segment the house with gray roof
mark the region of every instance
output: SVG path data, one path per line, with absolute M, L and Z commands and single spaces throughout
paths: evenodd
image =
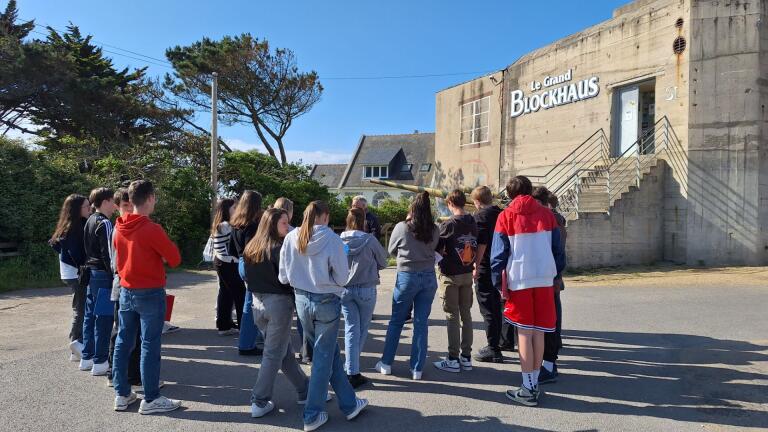
M 388 135 L 362 135 L 349 165 L 315 165 L 312 169 L 311 176 L 327 186 L 340 197 L 349 196 L 364 195 L 373 206 L 386 199 L 398 199 L 402 196 L 409 196 L 413 194 L 403 190 L 370 183 L 371 179 L 387 180 L 408 185 L 423 186 L 431 186 L 435 168 L 434 154 L 435 140 L 435 133 L 422 133 L 417 132 L 410 134 Z M 340 167 L 344 168 L 339 175 Z

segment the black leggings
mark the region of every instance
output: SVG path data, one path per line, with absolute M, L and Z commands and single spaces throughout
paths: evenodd
M 238 264 L 223 262 L 215 258 L 214 265 L 218 276 L 219 284 L 219 289 L 217 299 L 217 305 L 216 326 L 219 331 L 225 331 L 234 328 L 239 328 L 239 324 L 242 318 L 246 289 L 245 285 L 238 272 Z M 232 312 L 233 305 L 236 311 L 237 323 L 233 323 L 231 311 Z

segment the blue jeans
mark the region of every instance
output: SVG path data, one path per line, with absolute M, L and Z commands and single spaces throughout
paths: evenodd
M 253 308 L 253 301 L 251 293 L 247 290 L 244 303 L 242 318 L 240 322 L 239 345 L 239 350 L 250 350 L 264 346 L 264 339 L 262 334 L 255 323 Z
M 91 274 L 90 281 L 86 291 L 85 308 L 85 313 L 83 319 L 83 343 L 84 345 L 82 357 L 83 360 L 93 360 L 94 363 L 100 364 L 108 361 L 109 349 L 114 317 L 110 315 L 95 315 L 95 311 L 97 296 L 101 288 L 112 288 L 112 277 L 110 273 L 99 270 L 90 270 Z
M 305 424 L 311 423 L 315 421 L 320 412 L 325 412 L 325 407 L 329 381 L 336 394 L 340 410 L 346 415 L 352 414 L 356 407 L 356 395 L 343 369 L 340 350 L 337 340 L 340 318 L 341 300 L 336 294 L 318 294 L 296 289 L 295 304 L 305 335 L 313 345 L 313 359 L 307 401 L 304 411 L 303 418 Z
M 165 288 L 143 289 L 131 289 L 121 288 L 119 306 L 119 325 L 113 361 L 113 381 L 116 394 L 120 396 L 126 396 L 130 394 L 131 386 L 128 379 L 128 364 L 135 344 L 137 332 L 141 332 L 141 349 L 140 372 L 145 395 L 144 400 L 151 402 L 159 397 L 159 379 L 161 359 L 161 337 L 164 321 L 166 305 Z
M 345 369 L 348 375 L 355 375 L 360 373 L 360 356 L 367 338 L 369 329 L 375 306 L 377 293 L 376 286 L 370 286 L 350 285 L 345 290 L 342 296 L 342 311 L 345 321 Z
M 386 335 L 384 350 L 382 355 L 381 362 L 386 365 L 392 365 L 397 349 L 402 329 L 409 311 L 413 306 L 413 337 L 410 361 L 410 370 L 415 371 L 422 371 L 424 367 L 428 348 L 428 320 L 437 288 L 436 274 L 433 269 L 420 272 L 398 272 L 392 303 L 392 312 Z

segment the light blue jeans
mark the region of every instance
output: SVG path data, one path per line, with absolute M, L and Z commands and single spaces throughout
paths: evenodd
M 240 331 L 238 341 L 238 346 L 239 350 L 251 350 L 257 348 L 263 348 L 264 344 L 264 337 L 263 335 L 255 323 L 255 317 L 253 309 L 253 300 L 251 291 L 246 291 L 245 301 L 244 304 L 242 318 L 239 323 L 240 327 Z
M 140 332 L 141 340 L 140 374 L 144 390 L 144 401 L 151 402 L 159 397 L 159 382 L 161 359 L 161 338 L 166 308 L 166 293 L 164 288 L 144 289 L 131 289 L 121 288 L 119 307 L 119 326 L 115 346 L 113 365 L 113 380 L 115 391 L 118 396 L 129 396 L 131 389 L 127 372 L 129 359 L 134 348 L 137 332 Z
M 299 289 L 295 289 L 295 301 L 297 312 L 302 323 L 304 333 L 313 346 L 313 358 L 309 383 L 308 396 L 303 415 L 304 424 L 315 422 L 320 412 L 324 412 L 325 408 L 329 382 L 334 390 L 340 410 L 346 415 L 352 414 L 356 407 L 356 394 L 349 382 L 342 365 L 340 349 L 337 340 L 341 310 L 341 299 L 336 294 L 321 294 L 309 292 Z
M 409 311 L 413 306 L 413 337 L 410 361 L 410 370 L 415 371 L 422 371 L 426 360 L 428 345 L 428 320 L 437 288 L 436 275 L 434 269 L 420 272 L 398 272 L 393 297 L 391 318 L 387 330 L 384 349 L 381 362 L 386 365 L 391 365 L 394 360 L 402 330 Z
M 376 302 L 376 286 L 351 285 L 346 287 L 341 299 L 342 303 L 342 311 L 345 322 L 345 369 L 348 375 L 355 375 L 360 373 L 360 356 L 366 341 Z

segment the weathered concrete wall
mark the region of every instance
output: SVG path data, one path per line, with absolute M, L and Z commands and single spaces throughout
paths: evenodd
M 663 218 L 664 210 L 662 197 L 665 192 L 665 179 L 668 166 L 661 159 L 642 180 L 639 189 L 631 187 L 630 192 L 625 193 L 616 202 L 610 214 L 592 213 L 585 214 L 568 224 L 567 252 L 568 266 L 572 268 L 587 268 L 639 264 L 650 264 L 663 260 L 665 249 Z
M 760 189 L 765 183 L 765 104 L 766 100 L 765 47 L 761 47 L 761 36 L 765 38 L 765 1 L 711 1 L 691 0 L 691 17 L 690 72 L 691 76 L 688 156 L 689 160 L 688 180 L 687 263 L 703 265 L 743 264 L 766 264 L 766 192 Z
M 655 118 L 668 117 L 684 146 L 687 140 L 688 74 L 685 56 L 676 55 L 673 50 L 673 42 L 678 36 L 687 34 L 686 5 L 683 0 L 658 0 L 632 4 L 618 11 L 616 17 L 528 54 L 507 68 L 505 75 L 505 96 L 516 90 L 523 90 L 526 96 L 545 93 L 531 90 L 531 83 L 547 76 L 558 75 L 572 69 L 574 83 L 594 76 L 599 78 L 600 93 L 596 97 L 511 118 L 511 103 L 505 103 L 501 177 L 502 184 L 511 176 L 521 174 L 542 174 L 599 129 L 603 128 L 608 136 L 612 137 L 612 116 L 614 93 L 619 87 L 655 78 Z M 679 18 L 685 20 L 681 29 L 674 25 Z
M 482 77 L 444 90 L 436 94 L 436 115 L 435 150 L 436 170 L 432 186 L 448 189 L 461 186 L 471 187 L 479 185 L 487 185 L 495 191 L 498 185 L 500 152 L 500 141 L 502 106 L 502 73 L 491 74 L 498 84 L 497 86 L 489 77 Z M 461 105 L 481 98 L 490 95 L 489 141 L 480 144 L 460 146 L 461 123 Z

